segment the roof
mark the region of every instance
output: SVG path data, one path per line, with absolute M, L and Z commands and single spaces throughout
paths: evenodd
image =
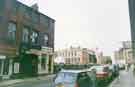
M 69 70 L 63 69 L 59 72 L 64 72 L 75 73 L 79 73 L 88 71 L 88 69 L 78 70 L 71 70 L 73 69 Z
M 44 14 L 37 10 L 35 10 L 31 7 L 19 1 L 16 1 L 16 3 L 22 5 L 28 9 L 30 9 L 35 12 L 39 14 L 40 15 L 44 16 L 50 19 L 55 22 L 55 19 L 52 18 Z

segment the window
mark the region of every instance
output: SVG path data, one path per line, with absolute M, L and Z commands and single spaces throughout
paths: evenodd
M 41 14 L 40 19 L 41 24 L 43 24 L 47 29 L 49 25 L 49 18 L 46 16 L 42 15 Z
M 38 32 L 34 31 L 33 31 L 31 37 L 32 44 L 33 43 L 37 44 L 38 42 L 38 35 L 39 37 Z
M 44 37 L 44 45 L 47 46 L 48 46 L 48 44 L 49 38 L 47 34 L 45 34 Z
M 8 37 L 10 41 L 15 41 L 16 37 L 16 24 L 11 22 L 8 24 Z
M 0 58 L 0 76 L 2 73 L 2 69 L 1 71 L 2 67 L 2 60 Z
M 32 10 L 28 7 L 22 4 L 20 4 L 16 7 L 18 10 L 19 11 L 20 11 L 24 17 L 25 18 L 31 18 L 31 13 L 32 15 L 31 11 Z M 18 9 L 18 8 L 19 8 L 20 9 Z
M 11 16 L 16 16 L 18 5 L 19 4 L 13 1 L 12 6 L 13 4 L 12 10 L 11 8 L 12 12 L 11 10 Z
M 28 43 L 29 39 L 29 33 L 28 28 L 23 28 L 22 36 L 22 40 L 24 43 Z
M 4 66 L 3 73 L 4 75 L 8 75 L 9 71 L 9 59 L 5 59 L 4 62 Z
M 24 11 L 26 12 L 24 14 L 26 18 L 31 18 L 31 11 L 32 10 L 28 9 Z
M 77 53 L 76 50 L 74 55 L 77 56 Z
M 39 14 L 35 12 L 33 12 L 32 17 L 32 19 L 34 23 L 38 23 L 39 19 Z
M 71 56 L 74 56 L 73 50 L 71 53 Z
M 44 71 L 46 68 L 46 57 L 44 56 L 45 57 L 41 59 L 41 67 Z

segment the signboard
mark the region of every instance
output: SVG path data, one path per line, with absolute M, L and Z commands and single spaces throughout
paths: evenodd
M 6 56 L 0 55 L 0 59 L 6 59 Z

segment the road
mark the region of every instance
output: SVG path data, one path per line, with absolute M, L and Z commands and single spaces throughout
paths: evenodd
M 135 87 L 135 76 L 134 76 L 132 71 L 131 70 L 127 71 L 123 70 L 125 71 L 121 71 L 120 74 L 120 76 L 114 80 L 110 86 L 108 87 Z
M 127 71 L 120 71 L 120 76 L 113 81 L 108 87 L 135 87 L 135 77 L 132 72 L 131 70 Z M 42 80 L 37 80 L 39 79 L 32 81 L 26 81 L 25 83 L 25 81 L 21 83 L 15 84 L 8 86 L 9 87 L 51 87 L 52 83 L 52 79 L 53 77 L 50 78 Z

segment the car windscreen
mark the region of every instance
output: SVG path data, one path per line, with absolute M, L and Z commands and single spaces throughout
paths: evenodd
M 107 72 L 108 71 L 108 67 L 96 67 L 96 72 Z
M 97 72 L 103 72 L 103 67 L 96 67 Z
M 65 72 L 61 72 L 59 73 L 58 73 L 56 78 L 55 81 L 56 85 L 58 83 L 74 83 L 76 81 L 77 75 L 76 73 Z

